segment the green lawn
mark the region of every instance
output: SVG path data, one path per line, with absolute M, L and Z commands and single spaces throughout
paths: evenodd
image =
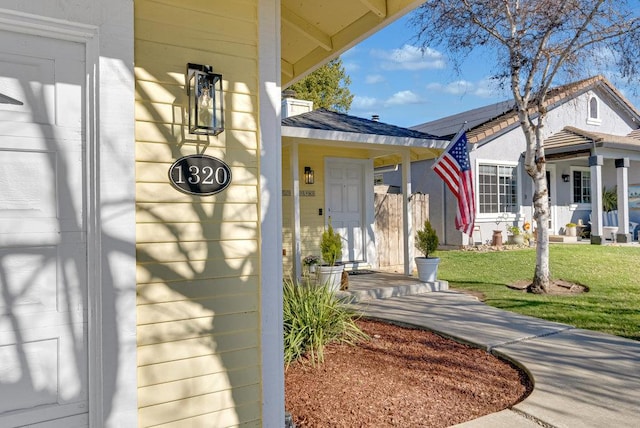
M 552 277 L 589 286 L 589 292 L 571 296 L 559 296 L 537 295 L 511 290 L 505 286 L 516 281 L 532 279 L 535 266 L 535 249 L 482 253 L 467 251 L 440 251 L 436 254 L 442 259 L 438 273 L 438 278 L 449 281 L 451 289 L 466 289 L 482 292 L 486 297 L 485 302 L 492 306 L 519 313 L 575 326 L 581 328 L 600 331 L 640 341 L 640 247 L 552 244 L 550 248 L 550 263 Z

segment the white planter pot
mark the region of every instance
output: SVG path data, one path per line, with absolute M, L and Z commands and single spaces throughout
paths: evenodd
M 508 237 L 508 243 L 512 245 L 520 245 L 524 244 L 524 236 L 522 235 L 512 235 Z
M 576 227 L 566 227 L 566 231 L 565 235 L 575 237 L 576 235 L 577 230 Z
M 420 281 L 425 282 L 432 282 L 436 281 L 438 265 L 440 261 L 440 259 L 436 257 L 424 258 L 426 257 L 416 257 L 415 261 L 418 272 L 418 277 Z
M 330 291 L 339 291 L 340 289 L 342 274 L 344 267 L 343 265 L 337 265 L 335 266 L 320 266 L 317 268 L 318 278 L 318 282 L 321 286 L 326 284 Z

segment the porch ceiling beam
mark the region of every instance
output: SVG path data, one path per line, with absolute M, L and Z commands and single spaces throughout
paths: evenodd
M 281 73 L 291 79 L 294 75 L 294 68 L 292 64 L 288 62 L 283 59 L 281 59 Z
M 336 57 L 373 33 L 383 20 L 370 11 L 351 24 L 341 30 L 337 33 L 331 36 L 331 40 L 332 50 L 328 52 L 324 49 L 319 47 L 313 50 L 295 62 L 293 66 L 295 72 L 293 78 L 283 79 L 283 86 L 287 86 L 301 79 L 324 63 Z
M 282 22 L 290 26 L 300 32 L 301 34 L 320 46 L 326 51 L 332 51 L 333 48 L 333 44 L 330 36 L 306 20 L 297 15 L 285 6 L 282 6 Z
M 387 0 L 359 0 L 363 4 L 371 11 L 379 17 L 384 18 L 387 16 Z
M 293 4 L 301 0 L 283 0 L 281 8 L 281 25 L 292 31 L 300 32 L 303 36 L 312 40 L 313 46 L 300 47 L 286 59 L 292 65 L 293 75 L 281 73 L 282 87 L 287 87 L 301 79 L 321 65 L 334 58 L 366 38 L 384 26 L 403 16 L 420 5 L 425 0 L 358 0 L 357 4 L 361 6 L 361 15 L 353 17 L 353 21 L 344 25 L 335 33 L 328 33 L 322 29 L 323 27 L 313 23 L 313 18 L 301 16 L 294 12 L 295 7 L 289 7 L 289 2 Z M 324 19 L 333 19 L 328 14 Z

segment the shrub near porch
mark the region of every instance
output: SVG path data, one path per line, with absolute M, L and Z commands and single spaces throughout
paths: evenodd
M 480 253 L 465 251 L 440 251 L 439 278 L 448 281 L 451 288 L 455 290 L 467 289 L 483 293 L 488 305 L 523 314 L 575 326 L 581 328 L 604 332 L 640 341 L 640 263 L 640 246 L 603 246 L 554 244 L 549 248 L 552 277 L 589 286 L 589 292 L 571 296 L 536 295 L 512 290 L 505 286 L 521 280 L 531 280 L 535 266 L 535 249 Z

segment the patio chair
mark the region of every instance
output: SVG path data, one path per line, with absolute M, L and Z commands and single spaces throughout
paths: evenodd
M 607 228 L 607 231 L 614 234 L 618 231 L 618 210 L 611 210 L 613 211 L 603 212 L 603 228 Z M 631 236 L 631 240 L 636 239 L 640 240 L 640 230 L 636 233 L 636 229 L 640 223 L 629 221 L 629 232 Z M 589 222 L 588 220 L 589 229 L 591 229 L 591 212 L 589 215 Z M 603 230 L 603 234 L 605 233 Z

